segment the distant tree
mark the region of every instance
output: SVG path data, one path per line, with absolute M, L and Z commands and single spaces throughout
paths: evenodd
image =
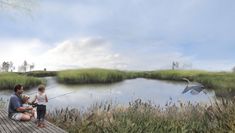
M 235 71 L 235 65 L 232 70 L 234 73 Z
M 27 68 L 28 64 L 26 60 L 23 62 L 23 69 L 25 73 L 27 70 Z
M 4 61 L 1 66 L 1 71 L 8 72 L 9 72 L 10 69 L 11 71 L 11 73 L 14 69 L 13 62 L 11 61 L 7 62 L 9 61 Z
M 25 60 L 22 65 L 18 66 L 18 72 L 26 72 L 28 67 L 28 64 L 26 60 Z
M 2 64 L 2 68 L 1 66 L 2 70 L 2 71 L 7 72 L 9 71 L 10 66 L 9 62 L 4 61 Z
M 179 62 L 173 61 L 172 66 L 172 70 L 174 70 L 179 68 Z

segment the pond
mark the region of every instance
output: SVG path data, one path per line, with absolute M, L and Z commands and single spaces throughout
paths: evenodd
M 106 102 L 119 105 L 127 105 L 131 102 L 135 101 L 136 99 L 140 99 L 145 102 L 151 101 L 152 104 L 159 105 L 163 107 L 168 103 L 174 103 L 179 104 L 179 102 L 184 102 L 199 103 L 210 104 L 210 101 L 216 97 L 213 91 L 206 91 L 207 93 L 200 92 L 199 94 L 193 94 L 189 92 L 182 94 L 182 92 L 186 86 L 186 82 L 172 82 L 160 80 L 153 80 L 140 78 L 136 79 L 131 79 L 116 83 L 108 84 L 98 84 L 76 85 L 66 85 L 57 83 L 55 77 L 47 77 L 46 79 L 47 81 L 46 92 L 49 98 L 48 109 L 60 108 L 69 107 L 73 108 L 76 107 L 83 109 L 85 109 L 90 106 L 95 104 L 106 103 Z M 9 90 L 5 90 L 0 92 L 0 97 L 7 99 L 14 92 Z M 25 90 L 24 94 L 29 94 L 32 98 L 36 93 L 38 88 L 34 88 L 29 90 Z

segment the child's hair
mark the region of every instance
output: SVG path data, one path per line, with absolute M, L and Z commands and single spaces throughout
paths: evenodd
M 31 98 L 27 95 L 22 95 L 21 97 L 24 103 Z
M 43 91 L 45 90 L 45 86 L 41 84 L 41 85 L 38 86 L 38 91 L 42 92 Z

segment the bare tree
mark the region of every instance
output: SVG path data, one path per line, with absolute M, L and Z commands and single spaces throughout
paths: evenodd
M 173 61 L 172 66 L 172 70 L 178 69 L 179 67 L 179 62 L 175 61 Z
M 235 65 L 232 70 L 234 73 L 235 71 Z
M 10 69 L 12 73 L 12 71 L 13 71 L 15 67 L 13 66 L 13 62 L 11 61 L 7 62 L 9 61 L 4 61 L 1 66 L 1 71 L 8 72 L 9 72 Z
M 9 62 L 4 61 L 2 64 L 2 71 L 7 72 L 9 71 L 10 66 Z
M 25 73 L 27 70 L 27 68 L 28 64 L 26 60 L 23 62 L 23 69 Z

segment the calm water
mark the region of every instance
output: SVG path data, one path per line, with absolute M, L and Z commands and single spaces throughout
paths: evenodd
M 213 99 L 215 96 L 214 92 L 208 92 L 205 94 L 202 92 L 196 95 L 193 95 L 189 92 L 185 94 L 181 94 L 187 84 L 184 82 L 172 82 L 156 80 L 142 79 L 143 78 L 136 79 L 126 80 L 122 82 L 111 84 L 106 84 L 100 85 L 102 84 L 82 85 L 66 85 L 58 84 L 54 78 L 49 77 L 45 79 L 47 79 L 48 85 L 47 84 L 46 92 L 50 100 L 49 99 L 48 107 L 49 109 L 65 107 L 76 107 L 85 109 L 85 108 L 89 107 L 94 104 L 98 103 L 111 102 L 115 104 L 126 105 L 131 101 L 133 101 L 139 98 L 147 102 L 150 100 L 153 103 L 157 105 L 165 106 L 165 104 L 170 102 L 178 104 L 179 101 L 184 102 L 199 103 L 197 102 L 204 103 L 210 103 L 210 99 Z M 0 91 L 0 96 L 7 99 L 13 93 L 9 91 Z M 25 94 L 32 94 L 29 96 L 34 96 L 38 88 L 34 88 L 25 92 Z

